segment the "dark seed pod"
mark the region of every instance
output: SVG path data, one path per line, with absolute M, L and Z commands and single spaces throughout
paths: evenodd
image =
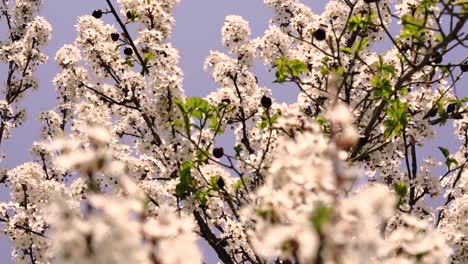
M 263 97 L 262 95 L 261 101 L 261 105 L 266 108 L 267 108 L 267 109 L 271 107 L 272 103 L 272 102 L 271 98 L 268 97 L 264 95 Z
M 132 48 L 128 47 L 124 49 L 124 53 L 125 55 L 130 56 L 134 53 L 133 52 Z
M 316 30 L 313 34 L 314 38 L 320 41 L 324 40 L 326 37 L 326 31 L 324 29 L 320 28 Z
M 221 101 L 221 102 L 229 105 L 231 102 L 232 101 L 228 98 L 223 98 Z
M 214 157 L 217 158 L 222 158 L 220 157 L 224 156 L 224 149 L 221 147 L 217 148 L 214 148 L 212 152 Z
M 468 70 L 468 61 L 465 61 L 464 63 L 460 65 L 460 68 L 462 72 L 467 72 Z
M 120 36 L 119 33 L 111 33 L 111 37 L 112 41 L 116 42 L 117 41 L 118 41 Z
M 446 113 L 451 113 L 455 111 L 456 109 L 456 104 L 454 103 L 452 103 L 448 105 L 446 111 L 448 112 Z
M 410 48 L 410 47 L 407 43 L 403 43 L 401 47 L 401 50 L 404 52 L 408 51 Z
M 440 63 L 443 61 L 443 57 L 442 56 L 439 52 L 435 52 L 431 57 L 433 63 L 439 64 Z
M 224 240 L 220 240 L 218 243 L 219 246 L 223 247 L 227 247 L 229 244 L 226 240 L 222 239 Z
M 431 117 L 435 117 L 437 115 L 438 111 L 438 110 L 437 108 L 433 108 L 428 112 L 428 116 Z
M 225 182 L 223 178 L 221 177 L 220 176 L 217 182 L 218 187 L 222 189 L 225 187 Z
M 100 9 L 96 9 L 98 10 L 94 10 L 92 14 L 92 16 L 96 18 L 97 19 L 101 18 L 103 14 L 102 10 Z

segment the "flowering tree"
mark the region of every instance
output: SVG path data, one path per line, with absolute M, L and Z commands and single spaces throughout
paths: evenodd
M 14 243 L 13 259 L 20 263 L 203 263 L 203 257 L 197 241 L 204 240 L 224 263 L 468 263 L 468 99 L 458 96 L 456 88 L 468 68 L 466 58 L 449 59 L 452 52 L 466 47 L 467 34 L 463 31 L 468 9 L 466 1 L 432 0 L 330 0 L 321 16 L 297 0 L 264 0 L 275 12 L 263 37 L 252 38 L 248 22 L 238 15 L 227 16 L 222 31 L 222 42 L 228 52 L 211 51 L 204 63 L 220 89 L 203 97 L 185 97 L 177 51 L 168 41 L 174 21 L 172 12 L 177 0 L 102 0 L 106 6 L 78 19 L 76 41 L 58 50 L 55 59 L 61 70 L 53 80 L 59 95 L 56 108 L 41 114 L 43 139 L 32 146 L 35 160 L 4 171 L 1 181 L 11 188 L 11 200 L 0 204 L 1 231 Z M 13 129 L 20 124 L 25 113 L 20 100 L 26 92 L 37 87 L 33 70 L 48 58 L 40 50 L 50 38 L 51 26 L 38 13 L 41 0 L 2 1 L 1 18 L 8 26 L 8 37 L 0 43 L 0 58 L 7 66 L 6 82 L 2 84 L 0 143 L 14 137 Z M 276 83 L 292 83 L 299 91 L 298 101 L 288 104 L 275 102 L 269 87 L 260 87 L 251 69 L 256 58 L 276 73 Z M 458 150 L 452 153 L 442 145 L 434 155 L 442 160 L 417 155 L 423 145 L 436 135 L 436 126 L 453 123 Z M 223 147 L 217 138 L 224 133 L 232 133 L 236 144 Z M 375 47 L 380 40 L 391 44 L 386 52 L 376 52 Z M 115 23 L 105 25 L 102 16 L 112 17 Z M 443 174 L 434 173 L 435 166 L 444 168 Z

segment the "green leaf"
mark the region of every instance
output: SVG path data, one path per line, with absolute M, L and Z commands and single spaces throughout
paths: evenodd
M 145 53 L 144 56 L 144 60 L 147 62 L 153 59 L 154 58 L 154 54 L 149 52 L 147 53 Z
M 181 100 L 177 98 L 177 99 L 174 100 L 174 103 L 179 109 L 182 113 L 187 113 L 188 111 L 185 105 Z
M 385 129 L 384 134 L 385 138 L 389 137 L 393 134 L 399 136 L 404 128 L 408 123 L 408 114 L 407 112 L 408 108 L 408 104 L 404 103 L 397 99 L 391 100 L 390 107 L 386 110 L 387 118 L 383 123 Z
M 345 71 L 344 67 L 340 67 L 342 66 L 338 67 L 333 71 L 339 76 L 342 76 L 343 75 Z
M 240 144 L 236 145 L 234 148 L 235 153 L 236 151 L 236 156 L 239 156 L 242 149 L 242 145 Z
M 171 122 L 171 125 L 177 127 L 182 127 L 184 126 L 184 122 L 182 120 L 178 119 L 179 120 L 175 120 Z
M 349 20 L 348 25 L 348 29 L 352 31 L 356 31 L 361 28 L 362 28 L 364 24 L 363 23 L 363 18 L 362 13 L 359 13 L 354 16 L 352 16 Z
M 211 186 L 213 190 L 219 190 L 224 188 L 225 184 L 224 179 L 220 178 L 222 177 L 218 175 L 214 176 L 210 179 L 210 186 Z
M 206 158 L 210 155 L 208 151 L 204 149 L 197 149 L 196 152 L 197 162 L 200 163 L 204 163 L 206 162 L 208 158 Z
M 183 116 L 183 125 L 185 129 L 185 132 L 187 136 L 190 136 L 190 119 L 188 115 L 188 110 L 186 106 L 181 100 L 177 98 L 177 99 L 174 100 L 175 105 L 178 107 L 181 112 Z
M 137 15 L 137 12 L 133 10 L 129 11 L 128 11 L 127 15 L 127 19 L 130 21 L 134 21 L 138 18 L 140 17 L 138 13 Z
M 434 34 L 434 38 L 436 42 L 442 42 L 443 40 L 443 36 L 439 34 Z
M 217 117 L 211 117 L 210 120 L 210 124 L 209 128 L 214 132 L 218 131 L 218 134 L 220 134 L 224 133 L 224 131 Z
M 258 128 L 263 130 L 264 129 L 268 127 L 268 123 L 269 123 L 267 119 L 263 119 L 262 117 L 262 119 L 258 124 Z
M 263 116 L 262 114 L 261 120 L 257 125 L 259 129 L 264 129 L 271 125 L 281 116 L 281 112 L 278 112 L 270 116 L 269 115 L 268 111 L 264 111 Z
M 415 16 L 409 15 L 402 15 L 401 19 L 403 26 L 402 33 L 401 31 L 400 37 L 404 38 L 406 37 L 410 38 L 421 39 L 422 36 L 424 32 L 424 27 L 425 19 L 424 17 L 418 18 L 413 17 Z
M 202 119 L 203 117 L 203 113 L 201 111 L 195 110 L 191 112 L 191 115 L 196 118 L 198 119 Z M 196 127 L 200 130 L 202 129 L 197 126 Z
M 393 92 L 393 88 L 392 83 L 387 79 L 383 79 L 380 75 L 376 75 L 371 78 L 370 82 L 371 84 L 374 88 L 374 93 L 376 98 L 378 98 L 389 99 Z
M 329 73 L 330 72 L 328 68 L 324 67 L 320 67 L 320 71 L 322 75 L 325 75 Z M 351 54 L 351 53 L 352 52 L 348 53 Z
M 354 54 L 354 57 L 358 57 L 360 52 L 361 52 L 368 46 L 369 42 L 367 39 L 362 39 L 362 38 L 353 44 L 352 48 L 346 47 L 341 48 L 341 52 L 342 51 L 346 54 L 350 54 L 350 55 Z
M 384 136 L 385 138 L 389 138 L 391 136 L 397 125 L 393 120 L 384 120 L 383 124 L 385 129 L 384 132 Z
M 401 96 L 407 95 L 409 93 L 409 89 L 405 87 L 401 88 L 398 92 Z
M 189 97 L 191 98 L 186 98 L 186 104 L 189 111 L 200 111 L 201 113 L 208 114 L 212 109 L 211 105 L 205 99 L 198 97 Z
M 322 230 L 324 225 L 330 218 L 333 212 L 332 208 L 322 203 L 319 203 L 315 208 L 312 213 L 310 217 L 310 220 L 313 226 L 318 233 L 321 233 Z
M 355 53 L 356 54 L 357 54 L 362 51 L 368 46 L 369 42 L 369 40 L 367 39 L 363 39 L 363 38 L 358 41 L 358 42 L 353 45 L 353 49 Z
M 323 126 L 327 124 L 327 119 L 321 116 L 317 116 L 319 117 L 316 117 L 316 120 L 320 126 Z
M 365 14 L 364 17 L 362 12 L 360 12 L 350 18 L 347 26 L 349 30 L 353 31 L 357 31 L 361 29 L 365 29 L 366 31 L 369 26 L 375 26 L 375 23 L 372 21 L 377 18 L 377 14 L 374 12 L 369 13 L 371 14 Z
M 134 67 L 133 59 L 129 56 L 127 56 L 125 60 L 124 64 L 130 67 Z
M 233 189 L 237 192 L 240 190 L 241 186 L 245 184 L 245 182 L 243 178 L 239 178 L 233 185 Z
M 178 183 L 175 188 L 176 196 L 182 199 L 186 198 L 189 194 L 190 193 L 188 189 L 189 189 L 187 185 L 182 183 Z
M 275 73 L 276 79 L 274 82 L 275 83 L 284 83 L 286 80 L 287 75 L 282 74 L 278 71 Z
M 191 175 L 192 163 L 191 161 L 184 161 L 186 162 L 182 163 L 180 170 L 180 181 L 189 185 L 191 184 L 192 179 Z
M 280 59 L 276 60 L 275 63 L 277 70 L 275 74 L 276 78 L 275 82 L 281 83 L 285 81 L 287 76 L 289 75 L 289 71 L 287 65 L 287 60 L 285 56 L 281 56 Z
M 389 79 L 390 77 L 395 75 L 395 69 L 393 65 L 388 63 L 385 63 L 383 57 L 379 55 L 379 59 L 374 65 L 376 68 L 377 73 L 376 76 L 378 76 L 383 79 Z
M 395 69 L 393 65 L 389 64 L 383 64 L 382 66 L 382 70 L 387 73 L 391 73 L 389 74 L 395 75 Z
M 306 64 L 299 60 L 295 59 L 289 61 L 289 66 L 291 70 L 291 75 L 295 77 L 299 77 L 301 73 L 303 73 L 308 72 L 308 68 Z
M 458 161 L 456 159 L 452 158 L 448 158 L 445 163 L 447 167 L 447 169 L 451 170 L 450 169 L 451 165 L 454 164 L 457 166 L 459 165 Z
M 270 209 L 271 210 L 260 209 L 256 209 L 255 212 L 257 215 L 265 220 L 272 222 L 274 222 L 277 217 L 275 217 L 275 215 L 274 211 Z
M 405 182 L 398 182 L 400 183 L 395 183 L 394 186 L 393 186 L 396 193 L 399 197 L 403 197 L 404 198 L 407 194 L 408 189 Z
M 187 161 L 183 163 L 182 164 L 180 168 L 180 181 L 176 186 L 176 193 L 177 197 L 179 197 L 183 199 L 187 197 L 191 193 L 193 188 L 192 187 L 194 184 L 194 180 L 191 175 L 191 169 L 193 165 L 191 161 Z
M 143 207 L 145 211 L 148 209 L 151 203 L 151 199 L 147 196 L 145 196 L 145 197 L 142 202 L 143 202 Z
M 280 59 L 276 60 L 275 63 L 277 71 L 276 71 L 275 75 L 277 79 L 273 82 L 281 83 L 285 82 L 287 77 L 290 75 L 294 77 L 298 77 L 303 73 L 308 72 L 308 68 L 306 64 L 303 62 L 297 59 L 288 60 L 285 56 L 281 56 Z
M 185 103 L 179 99 L 176 99 L 174 102 L 181 112 L 182 112 L 185 130 L 186 135 L 190 137 L 190 132 L 193 126 L 199 130 L 203 129 L 205 125 L 207 120 L 211 118 L 213 115 L 214 108 L 204 99 L 199 97 L 189 97 L 191 98 L 186 98 Z M 203 120 L 202 127 L 195 124 L 191 124 L 190 117 L 194 117 L 198 119 Z
M 438 147 L 441 152 L 446 159 L 450 156 L 450 153 L 448 149 L 442 147 Z
M 459 165 L 459 162 L 455 159 L 450 157 L 450 153 L 449 150 L 443 147 L 438 147 L 438 148 L 445 158 L 446 159 L 445 163 L 447 167 L 448 170 L 450 170 L 451 165 L 454 164 L 457 166 Z
M 210 190 L 206 188 L 202 188 L 204 189 L 198 190 L 195 194 L 195 198 L 199 201 L 202 206 L 206 205 L 208 201 L 208 195 Z
M 408 192 L 408 189 L 406 183 L 402 181 L 403 182 L 396 183 L 393 185 L 395 193 L 397 194 L 398 198 L 398 204 L 396 205 L 400 206 L 404 200 Z
M 341 51 L 345 53 L 346 54 L 352 55 L 353 53 L 353 52 L 352 48 L 347 47 L 343 47 L 342 49 L 341 47 Z

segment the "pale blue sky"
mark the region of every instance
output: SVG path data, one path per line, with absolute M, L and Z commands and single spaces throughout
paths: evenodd
M 217 88 L 211 79 L 210 74 L 203 71 L 203 63 L 210 50 L 223 49 L 220 40 L 220 31 L 226 15 L 235 14 L 240 15 L 250 22 L 254 37 L 261 35 L 267 27 L 271 11 L 261 0 L 182 0 L 175 10 L 176 23 L 171 41 L 179 50 L 181 58 L 181 66 L 185 75 L 184 87 L 188 96 L 198 95 L 202 96 Z M 23 105 L 28 106 L 28 121 L 21 127 L 14 130 L 14 137 L 5 144 L 8 159 L 2 166 L 11 167 L 32 159 L 27 152 L 33 141 L 38 139 L 40 127 L 37 117 L 40 112 L 53 108 L 55 104 L 55 89 L 50 81 L 59 70 L 53 59 L 56 50 L 64 44 L 73 42 L 75 38 L 75 30 L 74 25 L 79 15 L 90 14 L 95 9 L 106 9 L 105 0 L 44 0 L 44 6 L 41 13 L 53 26 L 52 40 L 46 50 L 51 59 L 47 65 L 39 67 L 40 88 L 38 92 L 29 93 Z M 264 67 L 257 63 L 255 69 L 261 85 L 266 85 L 272 88 L 276 99 L 282 101 L 290 101 L 295 98 L 297 91 L 290 87 L 271 84 L 274 77 L 272 73 L 268 73 Z M 4 236 L 0 236 L 0 263 L 9 264 L 10 252 L 7 240 Z M 326 1 L 303 0 L 303 2 L 312 6 L 315 12 L 320 13 Z M 9 197 L 9 193 L 4 188 L 0 188 L 0 200 L 6 201 Z M 444 142 L 433 143 L 432 149 L 439 145 L 451 145 L 450 138 L 445 138 Z M 448 125 L 446 131 L 452 131 Z

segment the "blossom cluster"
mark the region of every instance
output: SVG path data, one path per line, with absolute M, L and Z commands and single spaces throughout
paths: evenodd
M 264 0 L 274 13 L 264 34 L 255 38 L 247 20 L 237 15 L 228 15 L 221 30 L 221 41 L 227 52 L 211 51 L 203 64 L 219 88 L 204 97 L 187 97 L 184 92 L 178 52 L 169 41 L 175 18 L 172 13 L 178 0 L 118 0 L 116 4 L 107 0 L 108 7 L 78 18 L 76 41 L 57 50 L 55 60 L 61 69 L 53 81 L 58 93 L 57 107 L 41 114 L 42 140 L 32 145 L 33 161 L 8 170 L 3 180 L 11 189 L 11 199 L 0 204 L 1 232 L 10 237 L 14 247 L 12 255 L 17 263 L 205 263 L 198 241 L 203 239 L 223 263 L 468 263 L 467 221 L 468 147 L 468 99 L 460 97 L 455 88 L 468 68 L 466 61 L 446 61 L 452 51 L 466 44 L 463 31 L 467 6 L 456 1 L 411 0 L 393 1 L 330 0 L 321 15 L 299 0 Z M 11 65 L 12 75 L 24 73 L 6 84 L 5 93 L 11 101 L 0 102 L 2 120 L 0 137 L 20 120 L 15 107 L 21 94 L 15 84 L 34 87 L 31 67 L 43 62 L 45 57 L 38 48 L 46 44 L 51 29 L 43 18 L 35 16 L 39 1 L 23 1 L 1 7 L 4 15 L 14 18 L 21 11 L 27 18 L 15 18 L 8 43 L 0 45 L 0 58 Z M 271 88 L 260 86 L 252 67 L 255 60 L 261 60 L 269 70 L 275 71 L 276 83 L 290 83 L 299 90 L 296 102 L 286 103 L 273 97 Z M 453 124 L 454 137 L 461 143 L 454 152 L 443 146 L 438 147 L 439 156 L 423 156 L 422 147 L 437 134 L 436 125 Z M 382 39 L 393 44 L 387 51 L 377 52 L 375 48 Z M 232 146 L 223 143 L 220 136 L 231 133 L 234 141 Z M 390 33 L 390 28 L 399 22 L 401 30 L 396 37 Z M 109 16 L 115 23 L 109 24 L 102 16 Z
M 27 91 L 37 89 L 38 87 L 38 82 L 34 75 L 37 66 L 46 62 L 49 57 L 41 51 L 50 38 L 52 28 L 45 18 L 38 15 L 42 1 L 22 0 L 15 1 L 3 1 L 0 7 L 1 12 L 0 19 L 6 23 L 8 27 L 3 28 L 6 38 L 0 41 L 0 63 L 7 65 L 6 70 L 7 71 L 2 79 L 0 105 L 0 144 L 6 139 L 12 137 L 11 132 L 12 129 L 22 124 L 26 117 L 26 109 L 22 109 L 21 102 Z M 7 153 L 1 153 L 0 161 Z

